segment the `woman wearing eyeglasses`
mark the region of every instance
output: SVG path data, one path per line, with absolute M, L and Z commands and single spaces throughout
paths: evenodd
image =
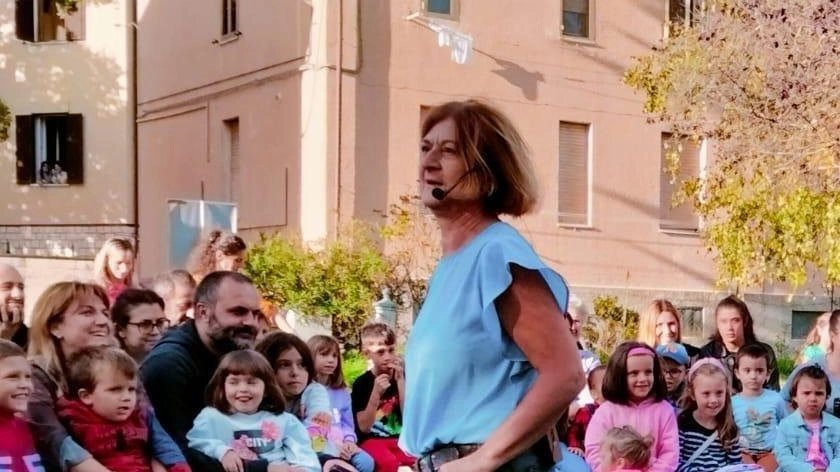
M 117 338 L 122 348 L 139 364 L 156 343 L 160 340 L 165 331 L 169 328 L 170 322 L 164 314 L 164 300 L 153 291 L 142 289 L 126 289 L 117 297 L 111 311 L 112 318 Z

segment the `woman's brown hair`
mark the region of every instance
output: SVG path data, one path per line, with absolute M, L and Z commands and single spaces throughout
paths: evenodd
M 656 320 L 660 313 L 666 312 L 672 314 L 675 318 L 677 322 L 678 330 L 675 342 L 681 342 L 682 327 L 679 313 L 673 304 L 669 301 L 665 299 L 656 299 L 647 305 L 640 313 L 637 341 L 642 342 L 654 348 L 658 346 L 658 340 L 656 334 Z
M 65 375 L 66 369 L 65 357 L 60 347 L 59 340 L 52 335 L 52 330 L 55 325 L 62 321 L 64 314 L 74 302 L 87 295 L 92 294 L 101 300 L 107 309 L 110 305 L 105 289 L 98 285 L 86 283 L 65 281 L 56 283 L 48 287 L 37 300 L 32 311 L 31 327 L 29 333 L 28 357 L 47 373 L 57 383 L 60 392 L 67 393 L 67 387 Z
M 719 375 L 723 378 L 726 391 L 724 397 L 724 406 L 715 418 L 717 425 L 716 430 L 721 444 L 728 453 L 737 442 L 739 435 L 738 428 L 735 422 L 732 404 L 731 380 L 725 366 L 715 359 L 715 363 L 711 362 L 692 368 L 686 380 L 686 387 L 680 400 L 679 405 L 681 409 L 679 416 L 691 415 L 698 407 L 693 391 L 696 378 L 700 375 Z
M 211 272 L 215 271 L 216 263 L 215 255 L 216 251 L 220 251 L 225 255 L 229 256 L 237 254 L 246 250 L 247 246 L 242 238 L 230 232 L 224 232 L 217 230 L 212 230 L 204 238 L 200 240 L 189 256 L 189 260 L 187 266 L 189 271 L 197 283 L 201 281 L 205 276 Z
M 459 146 L 458 151 L 470 172 L 467 181 L 478 188 L 483 198 L 483 205 L 486 212 L 494 216 L 505 214 L 519 217 L 534 209 L 538 199 L 537 182 L 526 143 L 509 118 L 493 106 L 477 100 L 472 99 L 464 101 L 454 101 L 442 104 L 431 109 L 423 121 L 421 128 L 421 136 L 425 137 L 435 125 L 450 118 L 454 121 L 457 130 Z
M 278 385 L 273 371 L 267 359 L 253 349 L 233 351 L 224 356 L 212 377 L 206 389 L 206 400 L 208 405 L 224 413 L 231 413 L 231 408 L 225 394 L 225 380 L 230 375 L 248 375 L 261 379 L 264 384 L 264 396 L 257 410 L 278 414 L 283 413 L 286 405 L 284 397 Z
M 309 339 L 307 343 L 312 354 L 313 358 L 319 354 L 328 354 L 335 353 L 337 358 L 337 363 L 335 371 L 328 377 L 327 382 L 325 386 L 334 389 L 346 388 L 346 382 L 343 374 L 340 345 L 336 339 L 330 336 L 322 335 L 315 335 Z

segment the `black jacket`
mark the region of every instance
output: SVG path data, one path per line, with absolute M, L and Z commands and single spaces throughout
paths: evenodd
M 194 321 L 191 320 L 169 331 L 145 358 L 140 369 L 140 374 L 147 394 L 161 424 L 183 451 L 193 471 L 225 472 L 219 462 L 194 450 L 188 448 L 186 434 L 192 427 L 194 419 L 205 406 L 205 390 L 221 359 L 214 354 L 203 344 L 197 332 Z M 247 463 L 246 472 L 266 472 L 267 462 L 261 460 Z
M 741 384 L 734 374 L 734 370 L 735 358 L 738 352 L 729 352 L 721 342 L 713 340 L 700 348 L 699 359 L 710 357 L 719 359 L 723 364 L 727 366 L 732 374 L 733 386 L 736 392 L 741 392 Z M 780 380 L 775 353 L 772 347 L 766 343 L 756 342 L 766 349 L 770 356 L 768 368 L 771 369 L 771 374 L 764 386 L 766 388 L 777 391 L 780 391 Z

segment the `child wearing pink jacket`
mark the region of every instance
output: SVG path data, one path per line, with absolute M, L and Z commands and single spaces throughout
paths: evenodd
M 667 389 L 658 358 L 654 350 L 645 344 L 634 342 L 625 342 L 619 346 L 609 360 L 602 388 L 603 403 L 594 414 L 585 434 L 585 459 L 594 472 L 610 472 L 602 463 L 600 442 L 613 427 L 629 426 L 643 436 L 650 438 L 650 462 L 645 472 L 675 472 L 679 462 L 679 434 L 673 407 L 667 402 Z

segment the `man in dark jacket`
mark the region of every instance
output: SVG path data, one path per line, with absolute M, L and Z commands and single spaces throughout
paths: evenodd
M 8 339 L 26 350 L 28 339 L 28 329 L 23 322 L 24 308 L 24 280 L 16 268 L 8 264 L 0 263 L 0 339 Z
M 249 278 L 235 272 L 221 271 L 208 274 L 196 289 L 194 319 L 168 332 L 146 357 L 141 367 L 141 375 L 145 389 L 160 422 L 164 428 L 181 448 L 194 471 L 222 471 L 221 465 L 217 461 L 188 448 L 186 434 L 191 429 L 194 419 L 205 405 L 205 389 L 221 359 L 225 354 L 234 350 L 253 348 L 258 330 L 258 319 L 262 316 L 259 305 L 260 295 Z M 249 463 L 248 471 L 266 471 L 267 465 L 264 460 Z

